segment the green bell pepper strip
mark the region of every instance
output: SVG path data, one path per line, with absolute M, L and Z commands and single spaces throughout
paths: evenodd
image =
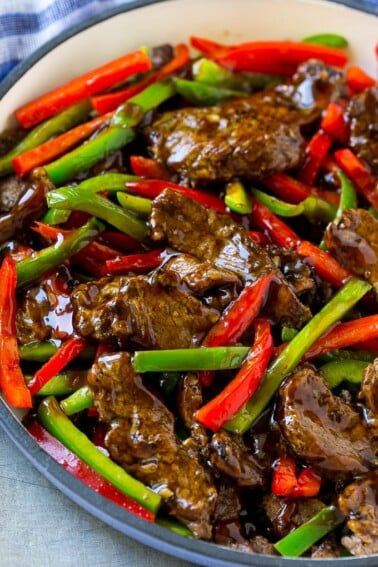
M 86 384 L 81 387 L 72 393 L 66 398 L 60 401 L 60 406 L 66 415 L 72 415 L 79 412 L 89 408 L 93 405 L 93 394 L 90 385 Z
M 320 369 L 328 385 L 331 389 L 335 388 L 345 381 L 354 384 L 361 384 L 365 368 L 367 367 L 368 363 L 367 361 L 357 360 L 334 360 L 321 366 Z
M 50 396 L 50 395 L 59 397 L 64 395 L 68 396 L 83 386 L 87 383 L 87 371 L 81 371 L 69 370 L 56 375 L 47 382 L 37 393 L 38 396 Z M 25 379 L 27 383 L 32 380 L 33 376 L 26 374 Z
M 232 419 L 223 426 L 226 430 L 237 433 L 245 433 L 252 425 L 266 407 L 286 376 L 295 369 L 302 357 L 315 341 L 346 314 L 371 288 L 371 284 L 356 278 L 350 278 L 334 296 L 298 333 L 287 345 L 270 365 L 260 386 L 254 395 Z
M 233 181 L 228 183 L 226 187 L 226 191 L 224 200 L 226 205 L 228 206 L 230 210 L 239 214 L 250 214 L 252 211 L 252 205 L 250 197 L 244 185 L 239 181 Z
M 34 128 L 11 150 L 6 154 L 0 157 L 0 176 L 4 176 L 13 172 L 12 159 L 23 153 L 40 145 L 52 137 L 67 131 L 74 126 L 84 121 L 87 117 L 91 109 L 90 101 L 84 100 L 72 106 L 66 110 L 47 120 Z
M 153 109 L 172 96 L 175 91 L 173 83 L 161 82 L 152 85 L 119 107 L 115 112 L 109 126 L 96 137 L 90 140 L 58 159 L 45 166 L 46 173 L 55 185 L 60 185 L 76 177 L 79 173 L 87 171 L 102 159 L 129 143 L 135 138 L 134 128 L 138 125 L 148 111 Z
M 116 173 L 107 173 L 89 178 L 77 185 L 76 188 L 87 192 L 118 191 L 125 190 L 125 183 L 132 181 L 138 180 L 139 178 L 133 175 Z M 50 208 L 43 217 L 42 222 L 53 225 L 61 224 L 67 221 L 71 213 L 71 210 Z
M 116 196 L 119 203 L 123 208 L 134 213 L 138 216 L 142 218 L 148 218 L 151 212 L 152 208 L 152 204 L 150 199 L 145 198 L 130 194 L 121 192 L 117 192 Z
M 161 502 L 161 497 L 128 474 L 125 470 L 110 459 L 90 441 L 86 435 L 77 428 L 65 414 L 54 397 L 51 396 L 43 399 L 38 408 L 38 416 L 41 423 L 45 428 L 50 433 L 75 454 L 125 494 L 129 496 L 155 514 L 158 510 Z
M 32 282 L 40 277 L 46 272 L 56 267 L 83 248 L 97 236 L 104 228 L 102 224 L 96 219 L 92 217 L 86 224 L 74 231 L 71 235 L 66 238 L 59 240 L 54 244 L 37 252 L 32 256 L 26 258 L 17 264 L 17 283 L 18 287 Z
M 192 76 L 195 81 L 215 87 L 220 87 L 227 88 L 247 93 L 259 89 L 266 88 L 281 81 L 279 77 L 273 75 L 258 73 L 233 73 L 210 59 L 202 58 L 194 62 L 192 66 Z
M 199 106 L 209 106 L 238 97 L 246 96 L 247 93 L 243 91 L 237 91 L 223 86 L 214 86 L 176 77 L 173 80 L 178 93 L 192 104 Z
M 335 33 L 322 33 L 318 34 L 315 34 L 302 39 L 302 42 L 314 44 L 319 45 L 323 45 L 328 47 L 343 48 L 349 47 L 348 40 L 343 36 L 339 34 Z
M 276 215 L 286 217 L 295 217 L 303 214 L 311 220 L 321 220 L 325 222 L 329 222 L 333 220 L 335 216 L 337 208 L 334 205 L 323 199 L 312 195 L 297 204 L 290 204 L 275 197 L 267 194 L 257 189 L 253 188 L 251 191 L 255 198 Z
M 51 358 L 57 351 L 59 347 L 52 341 L 42 341 L 40 342 L 34 342 L 19 346 L 19 355 L 21 360 L 31 362 L 45 362 Z M 89 346 L 82 352 L 78 355 L 78 359 L 83 361 L 90 362 L 95 358 L 95 347 Z
M 71 213 L 71 210 L 57 209 L 48 209 L 45 214 L 42 218 L 42 223 L 50 225 L 57 225 L 65 223 L 68 219 Z
M 274 544 L 274 548 L 283 556 L 288 557 L 299 557 L 320 539 L 343 523 L 344 518 L 338 510 L 333 506 L 323 508 L 309 520 Z
M 378 356 L 378 351 L 356 350 L 337 349 L 332 351 L 326 352 L 317 357 L 317 361 L 324 364 L 335 361 L 359 360 L 368 363 L 373 362 Z
M 338 180 L 339 178 L 341 188 L 339 205 L 333 222 L 339 222 L 343 214 L 344 210 L 357 208 L 357 197 L 356 190 L 353 184 L 349 178 L 340 170 L 338 170 L 337 174 Z
M 195 349 L 178 349 L 154 351 L 135 351 L 133 358 L 133 368 L 137 373 L 152 372 L 188 371 L 205 370 L 214 370 L 235 369 L 240 367 L 249 351 L 249 347 L 232 346 L 230 347 L 202 347 Z
M 158 516 L 155 523 L 180 535 L 186 537 L 192 538 L 194 537 L 191 531 L 187 527 L 175 520 L 168 518 Z
M 101 219 L 107 222 L 121 231 L 138 240 L 144 240 L 147 233 L 147 228 L 146 223 L 142 221 L 105 197 L 91 192 L 84 191 L 79 187 L 66 187 L 51 191 L 46 196 L 48 206 L 59 209 L 77 210 L 84 211 Z
M 298 334 L 298 330 L 296 329 L 284 326 L 283 326 L 281 330 L 281 340 L 282 342 L 286 342 L 291 340 Z

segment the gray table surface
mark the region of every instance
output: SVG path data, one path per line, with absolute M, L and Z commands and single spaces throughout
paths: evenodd
M 56 489 L 49 481 L 45 479 L 19 451 L 0 428 L 0 567 L 71 567 L 75 565 L 95 567 L 116 567 L 120 566 L 145 567 L 191 567 L 189 563 L 167 556 L 131 540 L 89 515 Z

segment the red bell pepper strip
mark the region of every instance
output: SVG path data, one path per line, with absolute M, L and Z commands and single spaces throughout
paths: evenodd
M 341 287 L 353 274 L 346 269 L 334 258 L 329 254 L 308 241 L 301 241 L 295 250 L 301 255 L 308 258 L 314 266 L 318 274 L 324 279 L 336 287 Z
M 51 457 L 75 477 L 104 497 L 125 509 L 129 512 L 138 516 L 150 522 L 154 521 L 155 516 L 152 512 L 146 509 L 129 497 L 123 493 L 68 449 L 49 433 L 37 422 L 33 422 L 28 428 L 29 434 L 33 437 L 40 447 L 46 451 Z
M 297 486 L 296 469 L 296 465 L 294 457 L 284 456 L 281 457 L 274 463 L 272 479 L 272 492 L 275 496 L 284 497 L 290 497 Z
M 295 71 L 298 65 L 312 58 L 318 59 L 331 66 L 344 67 L 348 60 L 347 54 L 340 49 L 302 42 L 269 40 L 252 41 L 230 46 L 223 45 L 196 37 L 191 37 L 191 44 L 211 58 L 215 59 L 218 63 L 235 71 L 262 72 L 266 73 L 290 75 Z
M 27 387 L 20 365 L 16 331 L 16 293 L 17 279 L 16 264 L 14 260 L 8 256 L 3 261 L 0 270 L 0 359 L 0 387 L 7 402 L 13 406 L 19 408 L 28 408 L 32 407 L 32 400 L 30 392 Z
M 81 250 L 82 253 L 103 261 L 113 259 L 119 256 L 119 252 L 108 246 L 97 241 L 92 241 Z M 60 228 L 55 226 L 46 224 L 39 221 L 35 221 L 34 225 L 31 227 L 33 231 L 39 234 L 48 241 L 56 241 L 59 235 L 67 236 L 73 231 Z M 72 257 L 73 259 L 77 254 Z
M 175 54 L 174 58 L 159 70 L 151 74 L 146 78 L 124 89 L 116 91 L 111 93 L 95 96 L 91 98 L 91 102 L 94 109 L 100 114 L 115 110 L 118 106 L 137 94 L 153 83 L 163 79 L 181 68 L 188 63 L 190 56 L 188 47 L 184 44 L 178 44 L 175 48 Z
M 274 495 L 282 497 L 314 497 L 318 495 L 321 485 L 321 478 L 313 471 L 311 467 L 306 467 L 296 477 L 296 464 L 294 458 L 287 456 L 279 458 L 274 467 L 272 482 L 272 491 Z
M 277 197 L 291 204 L 297 204 L 312 195 L 317 196 L 338 206 L 339 198 L 336 192 L 320 189 L 311 185 L 308 185 L 282 172 L 277 172 L 264 179 L 263 182 Z
M 55 375 L 61 371 L 66 365 L 74 359 L 84 350 L 88 343 L 84 339 L 77 337 L 71 337 L 65 342 L 63 344 L 59 349 L 34 375 L 28 385 L 29 390 L 32 395 L 34 395 Z
M 15 173 L 19 176 L 24 176 L 32 170 L 37 167 L 48 163 L 88 138 L 112 117 L 110 113 L 105 115 L 97 117 L 90 121 L 82 124 L 28 151 L 23 153 L 12 159 L 12 163 Z
M 298 476 L 297 481 L 297 486 L 294 488 L 292 496 L 295 497 L 316 497 L 320 491 L 321 485 L 321 477 L 313 471 L 312 467 L 307 467 L 302 470 Z
M 377 85 L 377 81 L 372 77 L 365 72 L 362 68 L 356 65 L 353 65 L 348 68 L 346 72 L 347 85 L 351 88 L 352 92 L 359 93 L 366 89 Z
M 225 423 L 231 419 L 250 398 L 254 394 L 260 383 L 269 363 L 273 349 L 273 341 L 269 323 L 264 319 L 258 319 L 253 323 L 255 330 L 255 336 L 254 343 L 249 352 L 245 361 L 233 380 L 214 398 L 210 402 L 203 406 L 196 412 L 195 417 L 201 424 L 215 432 Z
M 347 348 L 374 339 L 378 339 L 378 315 L 376 314 L 343 323 L 340 323 L 334 327 L 326 334 L 317 339 L 305 354 L 303 360 L 309 360 L 327 352 L 338 349 Z
M 301 240 L 299 236 L 280 219 L 266 207 L 256 199 L 252 198 L 253 208 L 252 215 L 252 220 L 259 229 L 267 233 L 272 240 L 274 242 L 280 246 L 295 249 Z
M 337 163 L 350 179 L 354 185 L 358 193 L 363 197 L 378 211 L 378 192 L 376 188 L 376 181 L 363 161 L 356 156 L 349 148 L 334 151 L 334 157 Z
M 142 156 L 132 155 L 130 158 L 130 166 L 133 173 L 138 176 L 151 179 L 160 179 L 169 180 L 171 176 L 170 172 L 166 168 L 160 164 L 155 160 L 151 158 L 147 158 Z
M 108 245 L 112 248 L 124 254 L 138 251 L 142 249 L 140 241 L 124 233 L 109 230 L 105 230 L 101 235 L 101 239 Z
M 158 250 L 154 250 L 142 253 L 116 257 L 112 259 L 106 260 L 103 272 L 105 274 L 112 274 L 121 273 L 129 271 L 147 271 L 155 268 L 159 266 L 164 258 L 164 250 L 160 249 Z
M 271 282 L 274 278 L 273 274 L 265 274 L 254 282 L 246 285 L 240 294 L 222 315 L 218 321 L 210 330 L 203 340 L 201 345 L 206 347 L 225 346 L 235 344 L 252 323 L 259 313 L 266 300 Z M 200 371 L 199 378 L 203 385 L 208 386 L 212 382 L 213 376 L 213 372 L 209 371 Z
M 344 118 L 344 109 L 342 105 L 335 102 L 330 102 L 324 112 L 321 123 L 321 129 L 331 136 L 333 138 L 343 144 L 347 144 L 350 136 L 350 129 L 348 124 Z
M 321 167 L 329 151 L 332 144 L 332 139 L 329 135 L 321 129 L 316 132 L 309 142 L 306 148 L 306 154 L 304 162 L 298 174 L 299 180 L 309 185 L 313 185 Z
M 18 121 L 22 127 L 29 128 L 45 119 L 50 117 L 65 109 L 71 105 L 92 95 L 101 92 L 135 74 L 141 72 L 151 69 L 151 61 L 147 54 L 142 49 L 125 55 L 109 62 L 78 77 L 63 85 L 56 88 L 26 104 L 17 110 L 15 114 Z
M 312 194 L 311 188 L 298 180 L 282 172 L 277 172 L 264 179 L 263 182 L 276 196 L 285 201 L 294 204 L 298 204 Z
M 186 196 L 200 203 L 205 206 L 223 214 L 227 213 L 227 209 L 224 203 L 220 198 L 205 192 L 176 184 L 169 181 L 158 179 L 144 179 L 142 180 L 132 181 L 125 184 L 126 188 L 133 192 L 145 197 L 152 199 L 156 198 L 163 190 L 168 188 L 181 193 Z
M 262 232 L 258 231 L 254 231 L 250 230 L 252 231 L 248 231 L 248 234 L 251 239 L 262 246 L 268 245 L 270 242 L 269 238 Z

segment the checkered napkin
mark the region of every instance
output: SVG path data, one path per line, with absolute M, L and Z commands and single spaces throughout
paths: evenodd
M 103 13 L 106 9 L 126 4 L 128 0 L 0 0 L 0 81 L 19 62 L 48 40 L 52 39 L 63 30 L 69 29 L 73 25 L 79 23 L 92 16 Z M 378 15 L 378 0 L 333 0 L 354 7 L 360 7 Z
M 45 42 L 57 36 L 60 32 L 93 16 L 103 13 L 106 9 L 126 4 L 128 0 L 0 0 L 0 82 L 11 69 Z

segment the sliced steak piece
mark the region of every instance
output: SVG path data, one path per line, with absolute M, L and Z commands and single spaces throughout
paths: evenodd
M 277 538 L 281 538 L 285 536 L 293 530 L 307 521 L 324 507 L 324 503 L 317 498 L 296 499 L 279 497 L 272 494 L 269 494 L 263 497 L 263 505 L 266 516 L 270 523 L 273 531 Z
M 138 347 L 163 349 L 186 348 L 198 346 L 203 337 L 217 320 L 219 316 L 217 312 L 204 306 L 201 301 L 174 286 L 174 281 L 169 282 L 167 277 L 128 276 L 104 277 L 97 281 L 79 285 L 72 294 L 74 328 L 82 337 L 90 337 L 100 341 L 116 341 L 119 346 L 126 347 L 131 344 Z
M 16 179 L 15 177 L 7 178 L 0 182 L 0 191 L 1 195 L 0 204 L 0 208 L 3 214 L 0 214 L 0 244 L 14 237 L 18 237 L 23 234 L 23 229 L 30 226 L 31 222 L 40 217 L 46 209 L 46 203 L 45 196 L 48 191 L 54 187 L 47 175 L 43 174 L 43 170 L 40 169 L 34 173 L 25 181 Z
M 193 185 L 210 183 L 216 181 L 227 181 L 235 177 L 251 179 L 260 179 L 276 171 L 282 171 L 296 167 L 301 161 L 303 154 L 303 140 L 300 130 L 300 125 L 315 121 L 333 96 L 340 91 L 340 84 L 345 83 L 340 73 L 330 69 L 318 61 L 314 61 L 306 65 L 301 66 L 292 81 L 233 101 L 206 108 L 186 108 L 165 113 L 156 119 L 146 132 L 154 158 L 179 175 L 182 180 Z
M 378 175 L 378 87 L 372 87 L 352 97 L 349 103 L 345 114 L 350 126 L 350 145 L 356 152 L 359 157 L 367 162 L 375 174 Z
M 341 220 L 337 223 L 330 223 L 325 232 L 324 238 L 328 249 L 335 258 L 347 268 L 356 274 L 365 277 L 374 287 L 378 294 L 378 219 L 374 218 L 369 212 L 363 209 L 350 209 L 343 212 Z
M 197 538 L 211 539 L 212 532 L 211 524 L 217 498 L 217 491 L 209 472 L 200 464 L 197 453 L 181 443 L 174 432 L 175 417 L 157 397 L 144 387 L 141 376 L 134 373 L 129 353 L 124 352 L 100 356 L 92 368 L 89 379 L 94 392 L 94 400 L 101 420 L 110 424 L 105 439 L 105 444 L 112 458 L 134 476 L 162 495 L 168 511 L 191 529 Z
M 261 275 L 273 272 L 276 276 L 276 280 L 271 290 L 270 298 L 272 318 L 277 323 L 300 328 L 311 316 L 310 308 L 306 307 L 298 300 L 292 287 L 284 279 L 283 275 L 270 258 L 265 250 L 249 237 L 247 231 L 237 223 L 230 216 L 219 214 L 186 197 L 179 193 L 166 188 L 154 201 L 149 222 L 152 240 L 165 242 L 174 249 L 195 256 L 204 262 L 209 261 L 219 269 L 233 272 L 244 281 L 254 281 Z
M 361 384 L 361 389 L 358 397 L 364 402 L 367 407 L 367 411 L 365 415 L 369 427 L 372 431 L 374 435 L 378 437 L 378 357 L 371 364 L 366 367 Z
M 277 420 L 283 433 L 296 455 L 324 476 L 330 478 L 340 477 L 347 478 L 353 475 L 365 473 L 377 465 L 377 447 L 374 443 L 369 431 L 359 413 L 351 406 L 332 393 L 322 376 L 316 374 L 312 368 L 307 366 L 297 370 L 294 374 L 288 377 L 280 387 L 277 414 Z
M 58 270 L 31 287 L 21 290 L 18 295 L 18 307 L 16 317 L 16 325 L 18 341 L 22 344 L 26 344 L 36 341 L 42 341 L 52 339 L 65 339 L 73 333 L 72 322 L 72 309 L 70 293 L 75 283 L 68 269 L 62 265 Z
M 212 436 L 209 445 L 210 460 L 216 469 L 228 477 L 233 479 L 239 487 L 252 487 L 263 486 L 266 481 L 266 470 L 254 455 L 251 449 L 245 444 L 241 435 L 236 435 L 223 431 L 219 431 Z
M 201 296 L 209 290 L 216 288 L 230 286 L 236 286 L 241 287 L 241 282 L 235 272 L 217 267 L 209 261 L 201 261 L 197 258 L 189 254 L 179 254 L 174 256 L 163 265 L 162 271 L 172 276 L 178 276 L 180 283 L 192 293 L 196 295 Z
M 249 178 L 262 178 L 274 172 L 295 168 L 302 159 L 304 142 L 298 126 L 284 123 L 264 112 L 260 103 L 255 109 L 252 100 L 250 98 L 208 108 L 186 108 L 165 113 L 155 120 L 147 132 L 152 154 L 160 163 L 179 175 L 181 180 L 194 185 L 201 185 L 216 181 L 224 182 L 236 177 Z
M 374 472 L 366 476 L 366 478 L 360 479 L 347 486 L 338 499 L 338 504 L 341 511 L 347 518 L 347 526 L 352 534 L 342 537 L 342 544 L 353 556 L 378 554 L 378 473 Z
M 184 375 L 180 381 L 178 386 L 177 399 L 177 407 L 178 413 L 182 420 L 185 426 L 191 434 L 192 439 L 197 443 L 199 447 L 205 447 L 207 443 L 208 439 L 205 428 L 198 422 L 194 418 L 195 412 L 203 405 L 202 388 L 200 381 L 197 374 L 191 372 Z

